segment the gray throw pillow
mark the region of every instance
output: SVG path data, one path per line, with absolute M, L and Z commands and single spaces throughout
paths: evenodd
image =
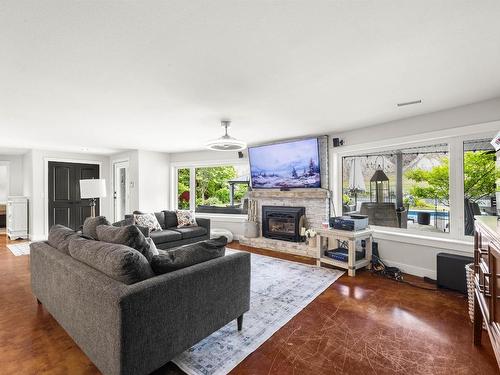
M 97 216 L 99 217 L 93 217 L 95 218 L 90 217 L 86 219 L 83 225 L 82 233 L 85 237 L 93 239 L 98 239 L 96 230 L 97 226 L 102 225 L 110 225 L 110 224 L 106 218 L 107 217 L 101 216 Z
M 116 280 L 128 285 L 147 279 L 154 276 L 154 274 L 146 258 L 136 250 L 124 245 L 84 239 L 82 238 L 72 238 L 69 244 L 69 252 L 72 257 L 78 260 Z
M 160 250 L 158 255 L 152 257 L 151 266 L 153 270 L 156 274 L 161 274 L 170 272 L 220 257 L 225 256 L 225 246 L 227 243 L 227 237 L 220 237 L 216 239 L 203 241 L 186 245 L 172 249 L 168 251 L 164 251 Z
M 123 220 L 113 223 L 112 225 L 116 227 L 119 227 L 131 225 L 136 225 L 145 237 L 149 237 L 150 235 L 150 229 L 147 227 L 142 226 L 138 225 L 135 224 L 135 220 L 133 216 L 129 216 L 131 217 L 128 217 Z
M 97 227 L 97 236 L 98 240 L 110 243 L 126 245 L 138 251 L 145 256 L 149 262 L 154 254 L 149 243 L 138 227 L 135 225 L 131 225 L 120 227 L 116 227 L 108 225 L 102 225 Z
M 49 231 L 48 240 L 48 244 L 53 247 L 62 252 L 69 255 L 69 243 L 72 238 L 76 238 L 80 237 L 77 232 L 73 230 L 62 225 L 57 224 L 51 227 Z

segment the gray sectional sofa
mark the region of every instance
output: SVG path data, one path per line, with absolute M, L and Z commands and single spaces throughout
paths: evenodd
M 32 291 L 38 300 L 68 333 L 102 373 L 110 375 L 128 375 L 147 374 L 159 368 L 196 343 L 233 320 L 238 319 L 237 329 L 241 329 L 243 313 L 249 310 L 250 290 L 250 254 L 244 252 L 223 256 L 171 272 L 151 277 L 127 285 L 88 265 L 83 261 L 95 261 L 94 257 L 80 261 L 73 247 L 78 247 L 78 254 L 85 256 L 84 246 L 92 247 L 92 251 L 101 251 L 107 247 L 100 241 L 91 241 L 95 244 L 84 245 L 88 240 L 79 238 L 75 241 L 68 236 L 61 240 L 61 248 L 52 247 L 48 242 L 32 243 L 30 258 Z M 108 254 L 119 252 L 128 253 L 136 250 L 120 245 L 108 244 L 115 247 Z
M 195 242 L 206 240 L 210 238 L 210 219 L 204 218 L 196 218 L 198 226 L 192 227 L 177 228 L 178 223 L 175 211 L 164 210 L 154 213 L 163 231 L 155 231 L 150 233 L 150 236 L 156 245 L 158 249 L 168 249 Z M 135 211 L 134 214 L 140 214 L 143 212 Z M 133 215 L 128 215 L 125 217 L 130 217 Z

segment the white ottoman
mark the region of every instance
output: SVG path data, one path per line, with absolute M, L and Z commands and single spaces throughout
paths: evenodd
M 226 229 L 220 228 L 212 228 L 211 231 L 210 238 L 213 239 L 219 237 L 224 236 L 227 238 L 227 242 L 230 243 L 233 241 L 233 236 L 232 232 Z

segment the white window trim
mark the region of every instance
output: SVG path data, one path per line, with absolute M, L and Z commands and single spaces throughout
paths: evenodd
M 178 169 L 190 169 L 190 192 L 195 190 L 195 169 L 198 168 L 224 166 L 243 166 L 248 165 L 248 161 L 244 159 L 242 160 L 233 160 L 229 161 L 225 160 L 205 161 L 171 162 L 171 184 L 170 205 L 174 210 L 178 208 Z M 217 217 L 217 215 L 221 215 L 224 217 L 230 218 L 230 216 L 247 217 L 246 215 L 222 214 L 215 214 L 206 213 L 202 214 L 197 214 L 197 216 L 202 217 L 206 215 L 206 217 Z M 190 210 L 195 210 L 196 204 L 196 198 L 195 194 L 190 194 Z
M 341 214 L 342 200 L 342 158 L 370 152 L 389 151 L 399 148 L 424 146 L 439 143 L 447 143 L 449 148 L 450 172 L 450 220 L 450 233 L 424 233 L 418 230 L 383 227 L 375 227 L 375 237 L 410 243 L 414 242 L 422 244 L 424 240 L 426 245 L 441 248 L 459 249 L 465 252 L 472 252 L 472 237 L 464 235 L 464 218 L 463 155 L 463 141 L 481 138 L 486 138 L 500 130 L 500 121 L 490 122 L 403 137 L 393 138 L 382 141 L 364 143 L 364 144 L 351 145 L 330 149 L 330 159 L 332 163 L 330 178 L 330 183 L 333 188 L 333 201 L 337 214 Z M 470 247 L 470 251 L 465 250 Z

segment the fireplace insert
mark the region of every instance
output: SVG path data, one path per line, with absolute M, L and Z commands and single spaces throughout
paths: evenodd
M 304 239 L 300 235 L 300 226 L 301 220 L 305 214 L 305 207 L 273 206 L 262 206 L 262 235 L 267 238 L 277 239 L 294 242 L 300 242 Z

